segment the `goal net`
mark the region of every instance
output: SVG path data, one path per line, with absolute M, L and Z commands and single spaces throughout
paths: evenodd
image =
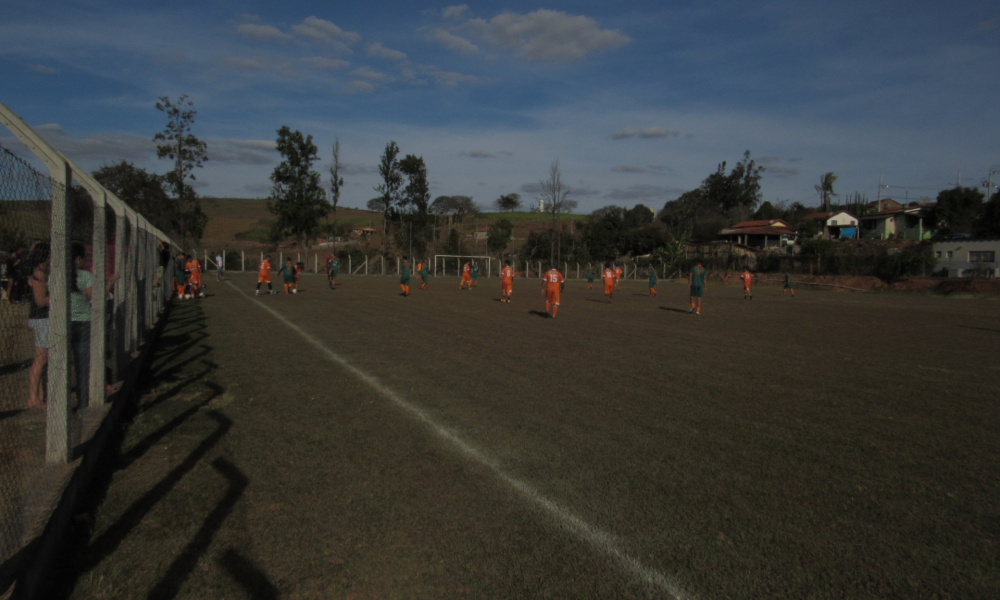
M 480 267 L 480 274 L 486 277 L 490 277 L 492 272 L 492 258 L 488 256 L 458 255 L 434 255 L 434 269 L 433 274 L 436 276 L 460 276 L 462 267 L 467 262 L 471 263 L 476 262 Z

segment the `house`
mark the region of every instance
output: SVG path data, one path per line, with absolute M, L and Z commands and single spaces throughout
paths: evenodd
M 368 237 L 373 235 L 377 232 L 375 228 L 369 227 L 354 227 L 351 231 L 352 236 L 359 237 Z
M 936 233 L 930 226 L 930 219 L 935 203 L 907 207 L 890 200 L 882 200 L 883 206 L 882 210 L 861 217 L 861 237 L 865 239 L 898 239 L 922 241 L 930 239 Z
M 733 243 L 751 247 L 764 248 L 778 248 L 793 245 L 799 234 L 791 228 L 788 223 L 780 219 L 768 220 L 749 221 L 738 223 L 729 228 L 721 230 L 718 235 L 722 239 Z
M 1000 277 L 1000 266 L 997 261 L 1000 256 L 1000 239 L 984 239 L 971 238 L 967 239 L 955 239 L 933 243 L 933 250 L 936 260 L 935 272 L 939 273 L 944 272 L 950 277 L 972 277 L 976 276 L 995 277 Z
M 822 228 L 817 237 L 824 239 L 851 239 L 858 236 L 858 228 L 859 222 L 857 217 L 845 211 L 834 211 L 830 212 L 819 212 L 811 213 L 802 217 L 802 221 L 817 221 L 822 224 Z

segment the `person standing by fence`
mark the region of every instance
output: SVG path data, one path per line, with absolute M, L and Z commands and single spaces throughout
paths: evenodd
M 222 281 L 225 275 L 224 270 L 224 260 L 221 252 L 216 254 L 215 259 L 217 271 L 217 281 Z
M 35 356 L 29 372 L 29 389 L 28 408 L 40 408 L 45 406 L 45 375 L 48 361 L 49 337 L 49 313 L 50 301 L 48 287 L 50 260 L 50 251 L 48 243 L 39 243 L 26 259 L 25 268 L 30 269 L 28 284 L 30 292 L 29 297 L 29 325 L 34 334 L 35 342 Z
M 82 244 L 74 243 L 71 249 L 74 269 L 71 281 L 70 303 L 71 307 L 71 344 L 74 356 L 74 366 L 76 374 L 76 387 L 78 410 L 86 409 L 89 405 L 91 318 L 91 304 L 93 300 L 93 274 L 85 269 L 86 259 L 86 249 Z M 104 295 L 107 296 L 120 276 L 116 273 L 107 279 Z

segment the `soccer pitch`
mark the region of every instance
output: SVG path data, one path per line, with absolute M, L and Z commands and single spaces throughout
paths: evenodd
M 322 276 L 305 275 L 298 295 L 253 296 L 255 278 L 238 274 L 228 283 L 209 282 L 210 298 L 176 303 L 172 316 L 196 332 L 217 368 L 213 385 L 225 387 L 226 406 L 214 408 L 233 423 L 214 451 L 244 472 L 249 485 L 205 553 L 238 547 L 278 591 L 291 597 L 402 597 L 731 598 L 990 597 L 1000 590 L 997 538 L 1000 509 L 996 388 L 1000 380 L 1000 301 L 923 295 L 830 293 L 798 289 L 796 298 L 782 297 L 779 287 L 756 287 L 753 301 L 742 300 L 742 288 L 708 284 L 702 316 L 687 314 L 686 285 L 661 282 L 653 299 L 643 282 L 627 281 L 609 305 L 599 285 L 568 281 L 558 319 L 545 319 L 540 280 L 515 279 L 512 305 L 502 304 L 496 277 L 462 292 L 457 278 L 431 278 L 429 289 L 402 297 L 395 279 L 346 277 L 330 292 Z M 174 509 L 171 528 L 133 532 L 157 540 L 157 552 L 185 544 L 183 519 L 201 523 L 190 502 Z M 191 572 L 184 586 L 213 585 L 211 566 Z M 186 496 L 206 494 L 194 467 Z M 116 488 L 103 518 L 114 520 Z

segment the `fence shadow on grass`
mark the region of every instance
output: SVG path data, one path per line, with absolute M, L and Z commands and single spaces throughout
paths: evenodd
M 276 600 L 279 596 L 277 589 L 257 566 L 239 554 L 236 550 L 230 548 L 217 558 L 217 562 L 230 576 L 234 581 L 240 585 L 248 597 L 254 600 Z
M 227 488 L 223 497 L 205 518 L 201 526 L 189 543 L 184 547 L 158 583 L 152 588 L 147 596 L 147 600 L 168 600 L 176 597 L 182 586 L 196 566 L 199 560 L 209 547 L 214 537 L 249 485 L 249 480 L 241 470 L 224 458 L 218 457 L 212 463 L 212 467 L 227 481 Z

